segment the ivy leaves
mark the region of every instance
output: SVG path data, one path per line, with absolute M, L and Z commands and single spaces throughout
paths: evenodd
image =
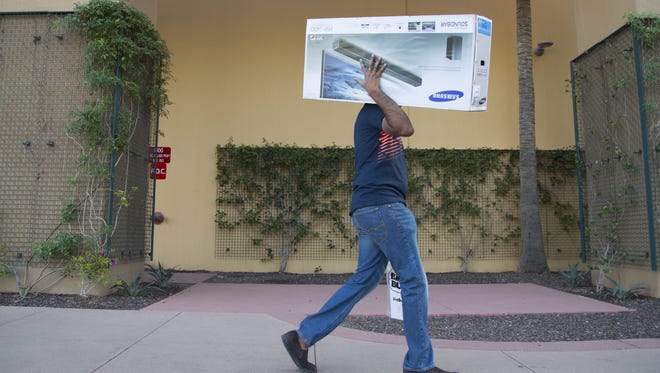
M 169 72 L 168 68 L 170 55 L 166 45 L 148 17 L 143 13 L 130 6 L 126 1 L 91 0 L 87 4 L 77 5 L 73 14 L 65 18 L 64 23 L 80 31 L 83 36 L 88 42 L 86 53 L 89 68 L 88 79 L 93 86 L 100 89 L 112 87 L 118 83 L 135 96 L 146 95 L 153 99 L 163 95 L 162 91 L 152 91 L 153 86 L 140 90 L 143 85 L 139 83 L 146 75 L 152 75 L 152 69 L 158 67 L 164 71 Z M 115 68 L 117 64 L 125 74 L 119 82 L 115 76 Z
M 62 22 L 70 28 L 79 32 L 87 42 L 86 54 L 86 81 L 90 89 L 90 97 L 85 108 L 76 114 L 76 119 L 68 128 L 69 133 L 82 139 L 83 145 L 88 151 L 97 148 L 102 148 L 103 154 L 113 148 L 121 152 L 126 148 L 138 115 L 137 105 L 146 105 L 155 112 L 161 112 L 170 103 L 165 87 L 171 78 L 170 67 L 170 55 L 166 45 L 147 16 L 129 5 L 126 1 L 92 0 L 85 4 L 78 4 L 72 14 L 64 18 Z M 115 101 L 114 93 L 117 86 L 121 87 L 122 96 L 120 100 L 117 132 L 115 137 L 110 136 L 110 127 Z
M 628 14 L 627 17 L 628 22 L 633 28 L 637 36 L 640 40 L 645 48 L 653 48 L 657 39 L 660 35 L 660 17 L 656 14 Z
M 134 166 L 129 163 L 131 147 L 147 145 L 135 143 L 134 136 L 140 128 L 148 128 L 152 117 L 164 114 L 163 108 L 169 103 L 166 86 L 171 77 L 169 66 L 170 55 L 166 45 L 147 16 L 130 5 L 128 1 L 92 0 L 75 6 L 74 12 L 61 20 L 62 24 L 81 35 L 86 43 L 85 54 L 85 80 L 89 89 L 89 96 L 82 109 L 72 113 L 74 118 L 67 128 L 67 135 L 78 147 L 75 175 L 69 178 L 69 183 L 73 189 L 73 196 L 64 203 L 61 222 L 67 224 L 79 223 L 77 228 L 88 241 L 94 242 L 97 250 L 101 250 L 104 243 L 109 243 L 119 220 L 106 217 L 106 208 L 112 212 L 115 207 L 103 202 L 110 184 L 112 195 L 119 199 L 115 215 L 123 208 L 129 208 L 130 197 L 137 187 L 129 185 L 128 177 L 119 188 L 113 185 L 114 167 L 144 167 L 140 164 Z
M 281 243 L 277 250 L 277 255 L 280 259 L 280 273 L 285 270 L 289 256 L 297 250 L 296 245 L 305 237 L 319 237 L 320 233 L 314 230 L 312 222 L 313 218 L 331 218 L 333 228 L 350 242 L 355 241 L 349 235 L 344 216 L 347 209 L 342 203 L 347 198 L 337 198 L 342 193 L 350 193 L 350 182 L 353 171 L 345 166 L 352 165 L 352 149 L 335 147 L 317 148 L 305 148 L 264 142 L 263 146 L 237 146 L 230 141 L 227 145 L 217 147 L 217 179 L 219 187 L 217 203 L 222 206 L 237 208 L 238 216 L 231 219 L 223 209 L 219 208 L 216 214 L 216 222 L 219 228 L 233 229 L 242 224 L 259 227 L 261 234 L 277 237 Z M 267 259 L 275 258 L 271 248 L 265 248 Z M 335 246 L 331 241 L 328 246 Z
M 353 148 L 326 147 L 322 148 L 305 148 L 264 142 L 261 146 L 238 146 L 230 142 L 217 147 L 217 170 L 218 192 L 216 222 L 219 229 L 232 230 L 245 224 L 245 233 L 258 234 L 252 238 L 252 245 L 265 250 L 265 260 L 280 259 L 284 269 L 289 254 L 296 251 L 296 245 L 305 237 L 320 238 L 321 234 L 315 230 L 312 220 L 325 219 L 324 227 L 338 233 L 346 242 L 328 241 L 326 247 L 332 249 L 355 246 L 355 238 L 349 227 L 346 204 L 350 197 L 353 174 Z M 518 153 L 514 151 L 485 149 L 466 150 L 444 149 L 407 149 L 406 154 L 409 170 L 408 201 L 417 218 L 421 231 L 428 233 L 434 242 L 443 231 L 460 237 L 464 258 L 470 257 L 481 240 L 490 238 L 494 245 L 517 237 L 520 231 L 515 213 L 519 178 L 517 174 Z M 556 206 L 553 211 L 567 232 L 576 227 L 575 208 L 555 195 L 553 188 L 566 184 L 566 180 L 574 178 L 575 168 L 574 150 L 539 151 L 539 163 L 552 183 L 544 188 L 544 204 Z M 284 243 L 278 252 L 264 244 L 262 237 L 267 235 L 279 235 Z M 259 228 L 256 232 L 248 226 Z

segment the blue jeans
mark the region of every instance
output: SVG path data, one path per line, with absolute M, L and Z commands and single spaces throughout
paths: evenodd
M 428 288 L 426 275 L 419 255 L 417 241 L 417 226 L 414 216 L 406 206 L 400 203 L 395 203 L 358 209 L 352 214 L 352 220 L 358 232 L 359 240 L 359 250 L 357 268 L 353 276 L 335 292 L 318 312 L 307 317 L 302 321 L 297 332 L 308 346 L 312 346 L 339 326 L 357 303 L 377 286 L 384 273 L 388 260 L 400 278 L 403 314 L 403 322 L 408 349 L 403 365 L 405 370 L 420 371 L 432 369 L 434 365 L 433 351 L 427 329 Z

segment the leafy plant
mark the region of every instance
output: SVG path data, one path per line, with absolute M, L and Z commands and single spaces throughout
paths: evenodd
M 82 248 L 83 243 L 81 237 L 76 234 L 68 232 L 60 232 L 53 237 L 49 239 L 37 242 L 32 246 L 30 254 L 26 257 L 21 254 L 17 254 L 16 258 L 9 259 L 5 253 L 0 252 L 0 261 L 2 269 L 0 272 L 5 273 L 9 273 L 13 275 L 16 283 L 18 295 L 17 301 L 24 299 L 36 286 L 48 279 L 53 280 L 48 284 L 43 286 L 42 289 L 47 289 L 57 283 L 63 276 L 64 268 L 61 263 L 67 260 L 76 252 Z M 36 275 L 32 275 L 30 269 L 32 265 L 37 263 L 40 269 Z
M 0 277 L 2 277 L 7 276 L 12 274 L 12 271 L 7 259 L 6 255 L 7 255 L 4 248 L 0 246 Z
M 97 285 L 102 283 L 107 285 L 111 282 L 106 275 L 111 271 L 111 265 L 117 264 L 115 260 L 107 257 L 104 253 L 100 253 L 89 250 L 81 255 L 72 257 L 65 267 L 63 274 L 80 278 L 80 291 L 79 295 L 83 297 L 87 297 L 89 291 Z
M 583 271 L 579 269 L 579 263 L 574 263 L 576 264 L 569 265 L 568 271 L 563 271 L 565 270 L 559 269 L 558 271 L 570 288 L 575 288 L 579 286 L 587 279 L 590 274 L 590 271 Z
M 118 280 L 116 284 L 112 287 L 118 289 L 125 294 L 131 297 L 135 297 L 143 295 L 146 292 L 152 289 L 164 291 L 152 283 L 146 283 L 142 282 L 142 275 L 143 274 L 139 273 L 132 279 L 133 280 L 129 283 L 122 279 Z
M 640 293 L 647 289 L 646 285 L 640 284 L 634 284 L 630 289 L 625 289 L 621 283 L 615 280 L 609 276 L 606 276 L 609 281 L 614 285 L 611 287 L 609 296 L 616 299 L 621 300 L 625 300 L 630 298 L 639 296 Z
M 342 168 L 353 155 L 350 150 L 333 147 L 323 149 L 307 148 L 267 143 L 260 147 L 234 145 L 231 140 L 226 145 L 217 147 L 217 179 L 219 187 L 216 223 L 219 228 L 231 230 L 240 225 L 256 227 L 264 237 L 270 236 L 280 243 L 278 247 L 266 248 L 266 257 L 262 260 L 269 260 L 278 257 L 280 261 L 279 271 L 284 272 L 291 254 L 297 250 L 298 243 L 305 238 L 320 237 L 320 233 L 314 230 L 312 224 L 313 218 L 330 218 L 333 222 L 333 230 L 340 233 L 353 245 L 355 241 L 349 238 L 344 216 L 337 212 L 347 208 L 338 200 L 332 198 L 342 190 L 346 191 L 351 187 L 340 178 Z M 231 218 L 222 210 L 232 208 L 238 211 L 238 218 Z
M 331 251 L 354 247 L 357 241 L 348 224 L 346 213 L 353 170 L 353 149 L 340 149 L 335 147 L 315 148 L 301 148 L 264 142 L 264 146 L 237 146 L 230 142 L 217 148 L 218 184 L 216 221 L 218 229 L 229 231 L 240 229 L 248 235 L 244 244 L 262 253 L 260 260 L 265 261 L 279 259 L 281 272 L 286 267 L 287 255 L 296 251 L 301 240 L 319 239 L 323 247 Z M 484 149 L 470 150 L 436 149 L 407 149 L 406 157 L 409 173 L 408 204 L 415 213 L 420 234 L 426 234 L 435 242 L 445 231 L 451 239 L 458 238 L 460 254 L 452 256 L 461 258 L 463 270 L 467 270 L 470 260 L 486 251 L 486 246 L 494 253 L 501 242 L 513 246 L 512 241 L 520 238 L 520 228 L 515 206 L 509 206 L 507 199 L 516 195 L 518 186 L 517 165 L 518 160 L 516 151 Z M 575 177 L 575 151 L 570 149 L 555 151 L 539 151 L 540 169 L 548 174 L 551 182 L 543 191 L 548 204 L 566 232 L 577 231 L 576 207 L 557 199 L 553 187 L 562 185 Z M 334 237 L 323 236 L 312 224 L 330 219 L 331 230 L 346 241 L 340 242 Z
M 631 128 L 638 128 L 647 119 L 653 119 L 651 112 L 639 113 L 640 107 L 648 107 L 644 101 L 631 103 L 630 97 L 649 83 L 648 76 L 644 76 L 644 82 L 637 82 L 631 75 L 638 62 L 644 64 L 646 60 L 657 61 L 653 49 L 648 54 L 649 58 L 644 57 L 648 51 L 643 49 L 641 56 L 633 55 L 637 38 L 645 48 L 655 48 L 660 24 L 657 16 L 630 15 L 628 20 L 632 27 L 632 43 L 629 47 L 617 46 L 616 50 L 620 52 L 610 54 L 612 44 L 604 43 L 599 46 L 607 55 L 593 54 L 584 61 L 585 66 L 573 78 L 576 83 L 575 102 L 581 105 L 575 109 L 579 112 L 578 123 L 584 122 L 580 142 L 584 144 L 584 151 L 579 153 L 580 158 L 579 166 L 585 178 L 584 209 L 589 250 L 585 253 L 589 255 L 590 268 L 597 270 L 596 290 L 601 293 L 606 287 L 607 277 L 613 266 L 642 256 L 636 238 L 641 231 L 631 228 L 640 222 L 637 218 L 639 210 L 643 205 L 645 170 L 645 157 L 658 157 L 655 153 L 646 154 L 638 142 L 629 136 Z M 642 138 L 642 144 L 653 143 L 653 136 L 647 140 Z M 594 69 L 585 68 L 588 62 Z
M 68 232 L 60 232 L 53 238 L 48 240 L 44 240 L 37 243 L 32 247 L 32 253 L 36 259 L 40 260 L 63 259 L 68 258 L 82 246 L 81 237 L 76 234 Z
M 474 253 L 474 249 L 468 248 L 463 247 L 464 252 L 462 256 L 458 256 L 458 259 L 461 260 L 461 269 L 463 273 L 467 273 L 469 268 L 469 263 Z
M 641 40 L 643 47 L 648 48 L 653 48 L 658 37 L 660 37 L 660 17 L 658 14 L 644 13 L 626 14 L 628 23 L 632 26 L 638 38 Z
M 590 268 L 598 271 L 596 283 L 596 291 L 601 293 L 605 288 L 607 276 L 610 272 L 612 266 L 631 257 L 628 252 L 619 240 L 621 232 L 620 224 L 625 221 L 628 211 L 636 204 L 635 197 L 635 179 L 640 172 L 632 160 L 637 158 L 630 156 L 634 146 L 626 141 L 625 129 L 613 118 L 621 114 L 607 110 L 605 118 L 606 122 L 592 127 L 586 140 L 596 144 L 590 150 L 589 159 L 581 165 L 586 171 L 587 186 L 589 187 L 586 202 L 589 218 L 585 231 L 590 235 L 591 257 Z M 615 102 L 628 99 L 614 94 L 611 99 Z
M 152 278 L 152 283 L 158 287 L 162 289 L 167 288 L 172 277 L 175 273 L 175 268 L 164 268 L 159 260 L 157 268 L 149 264 L 145 264 L 145 272 L 149 274 Z
M 623 258 L 630 257 L 627 251 L 618 249 L 618 226 L 624 215 L 625 209 L 620 202 L 615 200 L 609 201 L 601 201 L 596 199 L 591 202 L 594 207 L 599 203 L 601 204 L 596 214 L 596 219 L 592 220 L 587 229 L 587 231 L 593 239 L 593 254 L 592 258 L 593 264 L 590 264 L 590 268 L 598 271 L 598 276 L 596 282 L 596 291 L 601 293 L 605 288 L 605 281 L 613 265 L 618 262 Z
M 421 214 L 416 214 L 421 232 L 428 230 L 432 240 L 437 237 L 436 228 L 441 224 L 449 235 L 457 237 L 460 254 L 456 257 L 461 260 L 461 271 L 468 272 L 469 264 L 479 248 L 486 246 L 486 239 L 507 239 L 516 235 L 518 225 L 509 227 L 509 232 L 494 232 L 492 225 L 493 215 L 504 213 L 498 207 L 496 199 L 492 201 L 485 190 L 491 179 L 496 186 L 495 195 L 499 197 L 507 195 L 515 183 L 513 175 L 513 157 L 507 157 L 504 151 L 484 149 L 466 151 L 445 149 L 429 150 L 409 149 L 407 155 L 407 159 L 414 173 L 409 183 L 411 209 L 421 208 Z M 503 171 L 504 175 L 501 179 L 494 176 Z
M 83 4 L 77 4 L 73 12 L 61 20 L 62 24 L 81 34 L 87 43 L 85 77 L 89 90 L 89 97 L 82 110 L 73 113 L 74 119 L 67 128 L 67 136 L 77 147 L 77 168 L 77 172 L 68 179 L 72 189 L 72 195 L 62 207 L 61 224 L 68 224 L 72 230 L 76 230 L 98 252 L 109 252 L 111 239 L 119 224 L 122 210 L 128 208 L 130 200 L 138 188 L 129 184 L 129 177 L 123 178 L 123 184 L 115 186 L 114 168 L 120 164 L 127 174 L 132 167 L 130 163 L 134 135 L 140 126 L 144 126 L 143 119 L 146 112 L 164 114 L 164 108 L 169 102 L 165 87 L 171 76 L 169 68 L 170 55 L 164 42 L 147 16 L 129 5 L 127 1 L 92 0 Z M 113 205 L 115 196 L 119 203 Z M 117 184 L 122 183 L 121 179 L 117 178 Z
M 110 183 L 113 173 L 111 169 L 122 160 L 128 174 L 132 138 L 146 109 L 160 114 L 169 101 L 164 87 L 169 79 L 169 52 L 147 16 L 128 5 L 127 1 L 91 0 L 85 4 L 76 6 L 75 11 L 60 22 L 80 33 L 88 43 L 86 51 L 86 79 L 90 95 L 82 110 L 73 114 L 75 119 L 67 128 L 67 136 L 79 147 L 76 159 L 77 171 L 69 179 L 73 195 L 62 205 L 60 222 L 47 239 L 35 243 L 26 258 L 19 252 L 14 259 L 2 256 L 2 271 L 14 274 L 20 301 L 45 279 L 54 279 L 44 289 L 54 285 L 64 273 L 81 278 L 81 295 L 85 296 L 94 285 L 104 281 L 111 260 L 98 253 L 110 252 L 110 240 L 118 225 L 121 210 L 128 207 L 130 199 L 136 188 L 125 182 L 123 186 L 115 187 Z M 37 262 L 41 270 L 32 277 L 30 267 Z M 51 236 L 63 226 L 68 226 L 68 231 Z M 111 205 L 112 197 L 118 197 L 119 203 L 116 207 Z M 120 88 L 121 94 L 115 97 L 115 88 Z
M 270 261 L 274 259 L 274 256 L 273 249 L 269 247 L 264 249 L 265 253 L 261 260 L 261 261 L 265 262 Z

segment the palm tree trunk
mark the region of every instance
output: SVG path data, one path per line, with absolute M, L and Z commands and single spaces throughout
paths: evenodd
M 531 0 L 517 0 L 518 75 L 519 97 L 520 154 L 520 200 L 521 222 L 521 253 L 519 267 L 520 272 L 544 272 L 548 267 L 543 245 L 541 224 L 539 211 L 537 185 L 535 131 L 535 100 L 533 80 L 532 55 L 532 45 L 531 38 L 532 32 L 531 9 Z

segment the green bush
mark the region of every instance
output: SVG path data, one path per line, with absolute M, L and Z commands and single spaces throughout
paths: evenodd
M 138 273 L 133 279 L 130 283 L 128 283 L 122 279 L 118 280 L 117 284 L 114 285 L 113 288 L 118 288 L 122 292 L 127 295 L 131 297 L 135 297 L 140 296 L 152 289 L 162 290 L 153 284 L 151 283 L 142 283 L 142 274 Z
M 590 273 L 590 271 L 583 271 L 579 270 L 579 262 L 569 266 L 568 272 L 561 269 L 557 270 L 562 276 L 570 288 L 575 288 L 581 285 Z
M 111 265 L 117 264 L 115 260 L 105 256 L 105 254 L 92 251 L 87 251 L 81 255 L 72 257 L 70 261 L 65 267 L 63 274 L 80 278 L 80 296 L 86 297 L 89 291 L 94 287 L 100 283 L 109 284 L 109 280 L 106 275 L 111 271 Z
M 174 268 L 165 269 L 159 261 L 157 268 L 149 264 L 145 264 L 145 270 L 152 278 L 152 284 L 162 289 L 167 288 L 171 279 L 175 272 Z
M 80 249 L 82 245 L 82 240 L 80 235 L 69 232 L 61 232 L 51 239 L 38 242 L 32 248 L 32 252 L 35 258 L 35 259 L 45 261 L 53 259 L 68 259 Z
M 640 284 L 634 284 L 631 288 L 627 289 L 624 288 L 623 285 L 609 276 L 606 276 L 607 278 L 613 285 L 610 291 L 609 297 L 614 298 L 620 300 L 625 300 L 634 297 L 638 297 L 641 292 L 647 289 L 646 285 Z

